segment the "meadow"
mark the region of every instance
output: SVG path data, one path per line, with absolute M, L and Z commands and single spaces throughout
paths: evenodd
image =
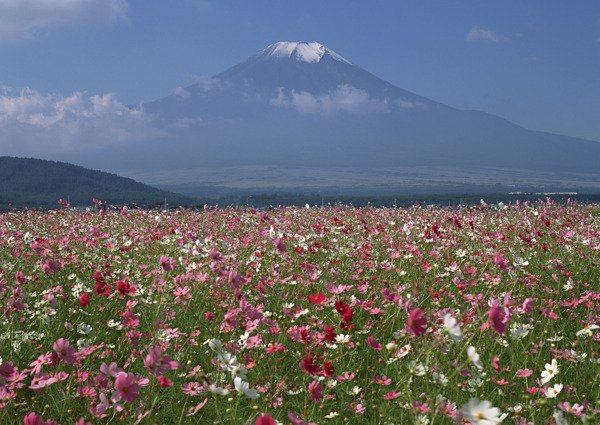
M 65 208 L 48 211 L 13 211 L 0 215 L 0 423 L 5 424 L 310 424 L 600 424 L 600 206 L 573 203 L 557 204 L 547 199 L 534 202 L 452 209 L 415 206 L 407 208 L 293 207 L 259 211 L 249 208 L 215 208 L 169 211 L 123 209 L 74 213 Z

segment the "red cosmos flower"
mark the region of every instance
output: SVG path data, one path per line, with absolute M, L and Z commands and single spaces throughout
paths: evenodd
M 108 285 L 104 282 L 98 282 L 94 288 L 96 292 L 100 295 L 109 295 L 110 291 L 110 285 Z
M 413 332 L 416 336 L 420 336 L 426 332 L 425 326 L 427 323 L 427 319 L 422 317 L 424 313 L 419 307 L 411 311 L 407 325 L 408 329 Z
M 324 334 L 322 338 L 331 344 L 335 343 L 336 334 L 334 325 L 327 325 L 324 329 Z
M 340 328 L 343 329 L 347 330 L 354 329 L 355 327 L 355 325 L 350 323 L 346 321 L 342 321 L 340 324 Z
M 96 282 L 95 291 L 100 295 L 108 295 L 110 292 L 110 285 L 106 284 L 101 273 L 102 272 L 96 271 L 94 274 L 94 278 Z
M 89 294 L 85 293 L 81 295 L 79 302 L 81 306 L 81 307 L 85 307 L 89 304 L 90 300 L 90 298 Z
M 319 366 L 320 365 L 314 364 L 314 358 L 310 356 L 303 357 L 299 365 L 301 369 L 308 373 L 310 375 L 314 375 L 318 374 L 321 370 Z
M 340 300 L 335 303 L 335 307 L 337 312 L 341 315 L 344 321 L 344 322 L 348 323 L 352 321 L 354 312 L 353 311 L 349 306 L 349 305 Z
M 349 305 L 345 303 L 341 300 L 337 301 L 336 301 L 334 305 L 337 312 L 341 315 L 343 315 L 346 310 L 349 309 Z
M 262 415 L 263 416 L 258 417 L 255 424 L 258 425 L 275 425 L 275 421 L 274 420 L 270 415 L 266 414 Z
M 172 381 L 169 379 L 163 376 L 160 376 L 158 379 L 159 385 L 164 388 L 172 386 Z
M 326 294 L 318 293 L 320 294 L 312 294 L 307 297 L 308 301 L 309 301 L 313 304 L 319 304 L 325 300 L 326 298 Z
M 133 289 L 129 283 L 118 281 L 117 284 L 117 289 L 121 294 L 125 295 L 131 292 L 133 292 Z
M 332 363 L 329 361 L 325 361 L 323 364 L 323 369 L 321 374 L 332 379 L 334 371 L 334 367 Z

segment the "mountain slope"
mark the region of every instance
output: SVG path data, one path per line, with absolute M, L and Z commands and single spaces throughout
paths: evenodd
M 93 205 L 93 198 L 112 204 L 136 203 L 141 206 L 145 204 L 149 206 L 166 200 L 172 205 L 189 204 L 192 200 L 185 196 L 157 189 L 135 181 L 131 179 L 62 162 L 25 158 L 6 157 L 2 156 L 0 160 L 0 206 L 7 207 L 9 203 L 16 207 L 28 206 L 33 207 L 58 207 L 57 201 L 61 199 L 70 201 L 72 206 L 86 206 Z
M 145 146 L 145 151 L 161 158 L 140 157 L 140 161 L 157 168 L 206 170 L 210 168 L 251 166 L 266 167 L 318 167 L 325 169 L 340 167 L 358 167 L 375 170 L 384 167 L 448 167 L 460 170 L 471 167 L 494 167 L 498 169 L 536 172 L 600 174 L 600 143 L 576 138 L 528 130 L 498 117 L 478 111 L 459 110 L 423 97 L 382 80 L 319 43 L 281 42 L 267 47 L 243 62 L 209 79 L 177 91 L 174 95 L 143 105 L 144 110 L 155 119 L 156 125 L 168 135 L 158 144 Z M 168 145 L 168 155 L 158 154 L 163 145 Z M 244 178 L 232 175 L 232 180 Z

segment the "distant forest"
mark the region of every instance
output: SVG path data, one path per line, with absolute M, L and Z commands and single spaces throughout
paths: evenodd
M 341 204 L 359 207 L 407 207 L 417 205 L 429 205 L 442 207 L 457 206 L 478 206 L 482 198 L 488 204 L 503 203 L 507 205 L 517 202 L 546 200 L 546 194 L 527 193 L 511 194 L 453 194 L 437 195 L 433 194 L 355 196 L 327 196 L 304 194 L 276 194 L 234 195 L 217 198 L 192 198 L 179 194 L 162 190 L 110 173 L 92 170 L 67 163 L 35 159 L 0 157 L 0 211 L 8 211 L 12 209 L 33 208 L 51 209 L 60 208 L 59 199 L 69 202 L 73 206 L 92 206 L 94 197 L 109 205 L 136 205 L 142 208 L 165 208 L 165 199 L 169 208 L 201 208 L 205 205 L 224 207 L 232 206 L 264 209 L 291 206 L 332 206 Z M 549 196 L 556 202 L 566 203 L 569 198 L 581 202 L 600 202 L 600 194 L 553 194 Z
M 109 204 L 128 204 L 135 203 L 141 206 L 149 207 L 164 204 L 165 198 L 168 204 L 176 206 L 189 206 L 194 201 L 186 196 L 165 191 L 114 174 L 93 170 L 67 163 L 36 159 L 7 157 L 0 157 L 0 209 L 5 211 L 14 208 L 33 207 L 40 208 L 57 208 L 59 198 L 68 201 L 74 206 L 93 206 L 93 197 Z

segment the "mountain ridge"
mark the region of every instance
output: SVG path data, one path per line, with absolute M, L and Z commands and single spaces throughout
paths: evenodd
M 200 82 L 178 90 L 173 94 L 142 105 L 143 111 L 155 118 L 154 126 L 166 135 L 161 140 L 144 144 L 145 156 L 137 156 L 136 161 L 150 169 L 165 169 L 172 173 L 196 168 L 200 177 L 208 169 L 222 167 L 281 167 L 293 168 L 312 167 L 331 168 L 358 167 L 375 171 L 383 167 L 451 167 L 463 169 L 475 166 L 487 166 L 505 170 L 562 173 L 581 173 L 597 175 L 600 189 L 600 142 L 530 130 L 489 113 L 457 109 L 396 86 L 357 66 L 320 43 L 280 42 L 266 47 L 238 64 Z M 230 184 L 242 187 L 245 175 L 233 173 Z M 127 161 L 119 169 L 116 158 L 112 168 L 127 173 Z M 169 156 L 162 153 L 165 145 L 169 146 Z M 302 179 L 298 179 L 298 188 L 302 187 Z

